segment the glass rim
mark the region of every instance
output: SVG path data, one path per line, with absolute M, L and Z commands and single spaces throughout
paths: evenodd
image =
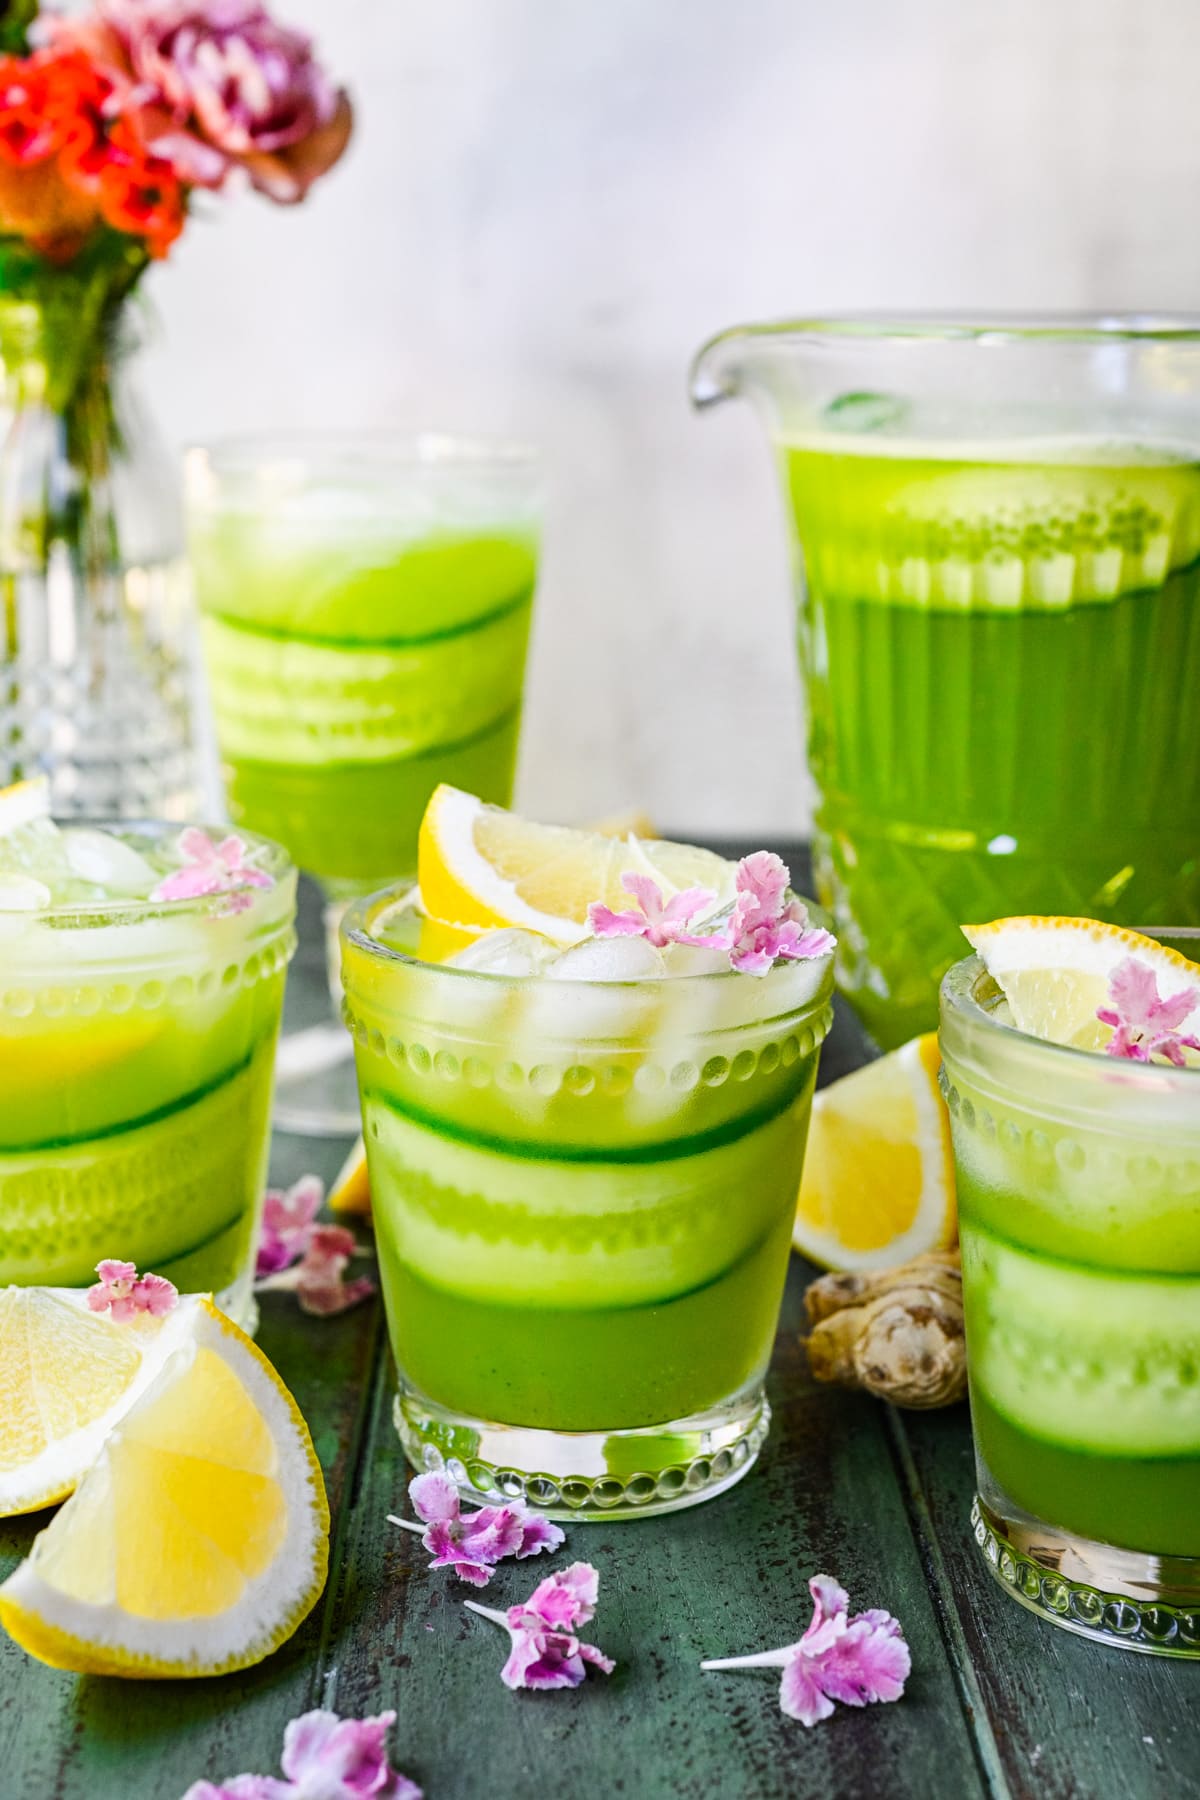
M 1177 1067 L 1167 1063 L 1144 1063 L 1130 1058 L 1108 1058 L 1101 1053 L 1039 1037 L 998 1018 L 975 997 L 975 989 L 988 972 L 980 956 L 971 954 L 950 966 L 939 987 L 942 1005 L 965 1030 L 980 1030 L 994 1035 L 997 1042 L 1031 1047 L 1037 1053 L 1080 1075 L 1088 1067 L 1111 1074 L 1117 1070 L 1133 1084 L 1144 1084 L 1161 1093 L 1164 1083 L 1200 1082 L 1200 1066 Z
M 715 347 L 735 339 L 794 339 L 817 347 L 850 342 L 974 344 L 986 347 L 1024 343 L 1077 344 L 1090 346 L 1126 343 L 1200 344 L 1200 314 L 1072 311 L 1012 312 L 965 309 L 961 311 L 849 311 L 843 314 L 801 315 L 741 323 L 712 334 L 697 354 L 698 361 Z
M 193 465 L 202 461 L 217 477 L 256 474 L 273 467 L 361 468 L 369 472 L 397 469 L 432 471 L 456 469 L 541 474 L 544 466 L 541 450 L 528 440 L 502 435 L 424 431 L 401 432 L 386 428 L 314 429 L 299 428 L 226 434 L 188 445 L 184 460 Z
M 393 884 L 351 901 L 340 925 L 340 934 L 357 948 L 382 963 L 429 971 L 438 977 L 446 976 L 458 981 L 506 985 L 512 988 L 547 981 L 544 975 L 512 975 L 503 972 L 461 968 L 448 963 L 437 963 L 379 942 L 367 925 L 368 914 L 385 905 L 394 905 L 419 891 L 416 884 Z M 649 976 L 574 984 L 600 986 L 607 990 L 685 989 L 738 980 L 766 979 L 746 976 L 730 967 L 717 970 L 676 975 Z M 817 963 L 828 960 L 821 982 L 806 1006 L 816 1006 L 833 994 L 833 955 L 808 960 Z M 819 906 L 798 895 L 817 924 L 826 922 Z M 553 986 L 567 989 L 573 984 L 557 980 Z M 564 951 L 576 946 L 563 945 L 558 947 Z
M 121 925 L 138 923 L 151 918 L 224 917 L 247 919 L 253 907 L 231 913 L 225 910 L 233 892 L 261 898 L 263 904 L 297 868 L 286 849 L 276 841 L 227 822 L 175 821 L 147 818 L 95 819 L 87 817 L 54 818 L 52 822 L 62 829 L 99 830 L 115 836 L 122 832 L 156 832 L 161 836 L 198 828 L 216 842 L 235 835 L 255 848 L 265 848 L 270 854 L 259 866 L 274 878 L 270 890 L 249 885 L 208 895 L 158 901 L 133 896 L 81 901 L 57 901 L 47 906 L 7 915 L 34 923 L 56 925 L 76 921 L 93 928 L 108 924 Z M 0 962 L 7 946 L 0 937 Z

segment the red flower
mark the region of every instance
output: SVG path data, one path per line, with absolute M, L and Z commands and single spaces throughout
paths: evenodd
M 143 238 L 151 257 L 162 258 L 182 231 L 185 218 L 184 191 L 170 163 L 150 153 L 128 120 L 118 120 L 110 131 L 104 156 L 98 162 L 97 183 L 101 215 L 114 228 Z

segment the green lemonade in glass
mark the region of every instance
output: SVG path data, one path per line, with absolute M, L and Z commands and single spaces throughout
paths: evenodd
M 779 446 L 799 547 L 800 642 L 809 706 L 810 761 L 817 786 L 817 888 L 838 929 L 841 979 L 872 1034 L 887 1048 L 936 1023 L 936 983 L 960 951 L 959 923 L 1015 914 L 1078 914 L 1126 923 L 1200 924 L 1200 509 L 1200 460 L 1151 444 L 1064 441 L 979 447 L 832 434 Z
M 941 1039 L 956 1158 L 972 1419 L 978 1462 L 976 1536 L 994 1572 L 1026 1606 L 1087 1635 L 1145 1650 L 1200 1657 L 1200 1068 L 1128 1062 L 1031 1038 L 1004 1025 L 995 990 L 974 958 L 953 968 L 943 986 Z
M 273 1063 L 287 965 L 294 943 L 295 871 L 277 845 L 246 839 L 248 859 L 271 885 L 180 900 L 152 900 L 155 885 L 179 866 L 177 825 L 62 826 L 42 817 L 0 837 L 0 1086 L 0 1283 L 82 1286 L 94 1280 L 96 1263 L 111 1256 L 168 1278 L 184 1291 L 211 1291 L 241 1324 L 254 1320 L 251 1287 L 267 1155 Z
M 533 524 L 519 515 L 466 525 L 396 516 L 385 495 L 358 490 L 311 493 L 307 484 L 274 497 L 255 489 L 241 504 L 196 502 L 192 509 L 191 548 L 203 623 L 205 656 L 229 808 L 234 819 L 283 842 L 299 866 L 319 877 L 330 895 L 361 892 L 413 869 L 418 826 L 430 793 L 441 779 L 504 803 L 511 797 L 537 556 Z
M 718 1493 L 751 1466 L 769 1418 L 761 1387 L 776 1328 L 820 1043 L 830 1025 L 831 959 L 777 965 L 762 979 L 731 972 L 675 973 L 641 940 L 589 941 L 547 960 L 508 962 L 503 931 L 493 967 L 486 937 L 463 966 L 422 962 L 404 933 L 409 904 L 394 894 L 353 906 L 342 928 L 346 1014 L 354 1035 L 385 1301 L 400 1380 L 397 1422 L 410 1458 L 419 1468 L 443 1457 L 463 1489 L 493 1495 L 522 1492 L 549 1509 L 584 1514 L 660 1510 Z

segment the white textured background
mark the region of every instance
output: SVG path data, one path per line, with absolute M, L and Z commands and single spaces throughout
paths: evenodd
M 287 213 L 248 196 L 196 223 L 152 284 L 164 331 L 144 370 L 160 420 L 174 444 L 237 428 L 358 424 L 513 431 L 544 446 L 553 482 L 519 787 L 529 810 L 572 821 L 638 801 L 674 831 L 785 832 L 804 822 L 805 787 L 782 526 L 765 447 L 745 406 L 693 417 L 684 398 L 689 354 L 711 330 L 752 317 L 881 306 L 1200 308 L 1200 4 L 1193 0 L 489 0 L 274 0 L 282 15 L 311 28 L 359 104 L 359 131 L 346 162 L 302 208 Z

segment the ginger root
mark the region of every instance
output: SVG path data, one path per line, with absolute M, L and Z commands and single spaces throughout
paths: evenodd
M 864 1274 L 829 1273 L 810 1284 L 804 1298 L 811 1334 L 803 1340 L 815 1379 L 864 1390 L 903 1407 L 926 1409 L 953 1404 L 966 1396 L 966 1369 L 960 1256 L 957 1249 L 928 1253 L 896 1268 Z

